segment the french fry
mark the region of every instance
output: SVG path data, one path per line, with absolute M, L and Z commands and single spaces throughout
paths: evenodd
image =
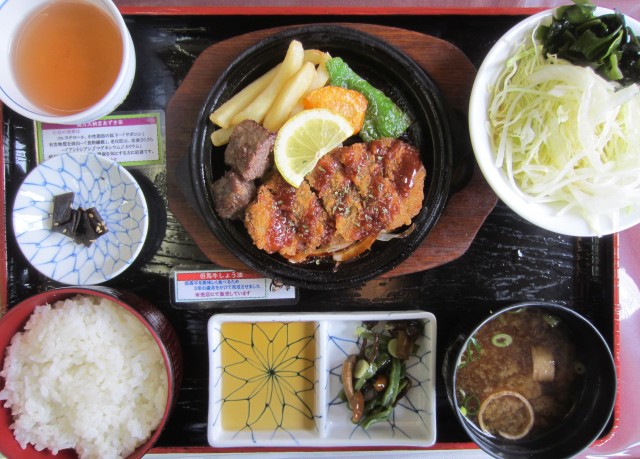
M 310 62 L 315 65 L 319 65 L 327 61 L 331 57 L 329 54 L 316 49 L 305 49 L 304 52 L 304 62 Z
M 233 117 L 232 124 L 237 124 L 246 119 L 252 119 L 259 123 L 262 122 L 267 112 L 283 86 L 288 79 L 299 70 L 303 63 L 304 51 L 301 43 L 294 39 L 290 44 L 284 59 L 274 78 L 262 92 L 246 107 Z
M 314 64 L 310 62 L 306 62 L 295 75 L 292 76 L 285 84 L 271 106 L 264 119 L 263 126 L 267 129 L 274 132 L 278 130 L 285 122 L 288 118 L 294 105 L 306 91 L 310 83 L 313 81 L 316 71 Z
M 323 61 L 321 62 L 315 72 L 315 75 L 313 79 L 305 92 L 294 105 L 291 111 L 289 116 L 292 116 L 304 109 L 302 99 L 313 91 L 322 87 L 326 85 L 329 79 L 329 74 Z
M 229 141 L 230 136 L 236 126 L 230 126 L 230 127 L 218 129 L 212 132 L 211 137 L 211 141 L 214 146 L 219 146 L 226 145 Z
M 210 115 L 210 120 L 215 124 L 223 128 L 227 128 L 232 125 L 231 120 L 263 91 L 273 79 L 280 67 L 279 64 L 258 78 L 233 96 Z
M 293 107 L 291 111 L 289 116 L 292 117 L 296 114 L 303 110 L 304 110 L 304 105 L 303 107 L 302 99 L 299 99 Z
M 314 77 L 305 94 L 306 95 L 314 90 L 319 88 L 325 86 L 329 80 L 330 76 L 323 61 L 318 66 Z

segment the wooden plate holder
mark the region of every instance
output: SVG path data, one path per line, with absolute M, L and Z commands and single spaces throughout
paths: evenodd
M 217 79 L 238 54 L 251 45 L 285 28 L 281 27 L 252 32 L 216 43 L 201 53 L 170 101 L 166 110 L 167 166 L 167 194 L 170 210 L 210 261 L 221 267 L 246 272 L 253 272 L 232 254 L 213 234 L 183 191 L 176 172 L 181 166 L 182 159 L 188 154 L 194 127 L 197 122 L 198 113 Z M 409 258 L 398 266 L 380 277 L 392 277 L 422 271 L 450 262 L 465 253 L 482 224 L 497 202 L 497 197 L 485 181 L 479 169 L 475 167 L 468 183 L 460 190 L 452 194 L 436 226 Z M 476 71 L 466 56 L 455 46 L 438 38 L 403 29 L 377 25 L 344 23 L 340 25 L 354 28 L 376 36 L 399 48 L 417 62 L 437 84 L 449 106 L 466 119 L 469 98 Z M 463 135 L 468 135 L 465 128 Z

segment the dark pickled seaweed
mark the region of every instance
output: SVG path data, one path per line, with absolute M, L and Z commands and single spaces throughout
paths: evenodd
M 73 191 L 53 197 L 52 231 L 60 233 L 73 239 L 75 243 L 84 245 L 89 247 L 101 236 L 107 233 L 108 229 L 95 206 L 85 210 L 81 207 L 73 210 L 72 206 L 74 195 Z
M 80 242 L 89 247 L 98 238 L 108 232 L 108 230 L 103 220 L 95 207 L 90 208 L 85 210 L 80 207 L 78 211 L 81 215 L 80 225 L 76 234 L 76 242 Z
M 73 192 L 66 193 L 54 196 L 53 201 L 52 231 L 56 232 L 64 233 L 65 225 L 71 220 L 72 214 L 72 207 L 74 196 Z

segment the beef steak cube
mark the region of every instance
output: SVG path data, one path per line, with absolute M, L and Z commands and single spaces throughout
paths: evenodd
M 241 219 L 247 206 L 256 197 L 256 187 L 253 181 L 244 180 L 240 175 L 233 171 L 227 171 L 225 175 L 213 183 L 211 187 L 216 211 L 221 218 L 228 219 Z
M 252 180 L 262 177 L 270 168 L 273 162 L 272 151 L 275 140 L 275 134 L 266 129 L 253 120 L 244 120 L 235 127 L 231 135 L 225 151 L 225 163 L 229 166 L 245 180 Z

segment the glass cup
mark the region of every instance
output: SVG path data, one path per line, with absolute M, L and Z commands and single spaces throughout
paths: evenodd
M 33 120 L 61 124 L 78 124 L 98 119 L 112 112 L 125 100 L 132 86 L 136 68 L 135 50 L 132 39 L 122 16 L 112 0 L 0 0 L 0 68 L 7 70 L 0 72 L 0 100 L 15 112 Z M 24 81 L 18 81 L 16 63 L 23 59 L 23 55 L 16 55 L 16 44 L 23 33 L 25 25 L 35 17 L 44 8 L 48 8 L 57 2 L 91 5 L 100 9 L 115 25 L 122 48 L 120 67 L 116 75 L 114 66 L 114 80 L 110 87 L 106 86 L 103 93 L 96 96 L 97 101 L 88 106 L 67 112 L 47 110 L 42 104 L 35 103 L 33 97 L 29 97 L 25 94 Z M 79 73 L 83 65 L 94 66 L 104 65 L 104 57 L 98 54 L 77 67 Z M 86 87 L 82 88 L 70 84 L 68 90 L 86 91 Z M 49 78 L 48 72 L 42 72 L 41 79 Z

